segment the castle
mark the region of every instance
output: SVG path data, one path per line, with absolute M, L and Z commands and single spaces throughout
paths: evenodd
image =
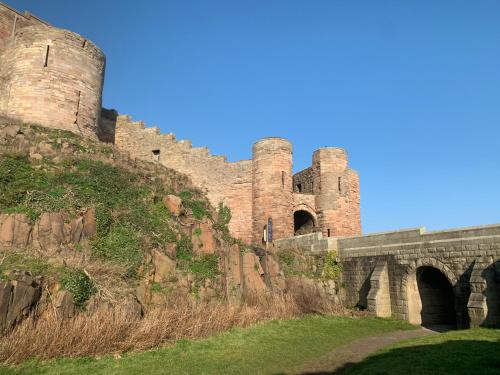
M 221 201 L 231 209 L 232 217 L 229 227 L 234 236 L 246 242 L 259 243 L 318 231 L 329 237 L 361 234 L 359 202 L 359 178 L 356 172 L 348 168 L 347 152 L 339 148 L 322 148 L 313 153 L 312 166 L 294 175 L 292 171 L 292 145 L 284 138 L 266 138 L 254 143 L 252 160 L 228 162 L 225 157 L 210 155 L 208 148 L 193 148 L 189 141 L 176 141 L 174 134 L 161 134 L 157 128 L 146 128 L 142 122 L 134 122 L 127 116 L 118 116 L 116 112 L 102 109 L 102 94 L 105 70 L 105 55 L 92 42 L 73 32 L 57 28 L 28 13 L 22 14 L 0 2 L 0 115 L 10 119 L 71 131 L 86 137 L 96 138 L 106 142 L 112 142 L 120 149 L 129 153 L 131 157 L 158 162 L 189 176 L 194 184 L 205 192 L 212 205 L 217 206 Z
M 134 158 L 157 162 L 189 176 L 193 184 L 205 192 L 212 205 L 216 206 L 221 202 L 231 208 L 232 218 L 228 228 L 234 236 L 248 243 L 274 242 L 274 249 L 296 249 L 318 256 L 335 249 L 342 260 L 347 304 L 368 308 L 378 316 L 394 316 L 418 324 L 452 324 L 458 327 L 500 325 L 500 225 L 483 226 L 427 233 L 423 228 L 361 236 L 359 178 L 356 172 L 349 168 L 346 151 L 339 148 L 321 148 L 313 153 L 312 166 L 296 174 L 292 174 L 292 145 L 284 138 L 266 138 L 254 143 L 252 160 L 229 162 L 223 156 L 212 156 L 207 148 L 193 148 L 189 141 L 176 140 L 174 134 L 160 134 L 159 128 L 146 128 L 143 122 L 136 122 L 111 110 L 104 110 L 101 105 L 105 66 L 105 56 L 92 42 L 72 32 L 56 28 L 28 13 L 22 14 L 0 2 L 0 117 L 66 130 L 111 143 Z

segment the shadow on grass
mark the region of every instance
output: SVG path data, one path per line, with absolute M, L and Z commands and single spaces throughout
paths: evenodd
M 452 340 L 442 343 L 399 348 L 395 348 L 376 355 L 371 356 L 359 363 L 348 363 L 333 372 L 326 372 L 306 373 L 310 375 L 345 374 L 351 375 L 364 374 L 402 374 L 407 375 L 412 374 L 500 374 L 500 340 L 494 341 L 462 340 Z

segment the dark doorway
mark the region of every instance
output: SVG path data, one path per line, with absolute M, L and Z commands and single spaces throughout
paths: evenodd
M 314 231 L 314 219 L 312 215 L 308 212 L 303 210 L 298 211 L 294 212 L 294 231 L 295 235 L 299 235 L 311 233 Z
M 422 309 L 421 310 L 421 321 L 423 326 L 434 326 L 439 325 L 456 327 L 456 321 L 455 300 L 453 288 L 449 281 L 443 273 L 437 269 L 429 266 L 425 266 L 417 269 L 416 275 L 418 290 L 420 296 Z

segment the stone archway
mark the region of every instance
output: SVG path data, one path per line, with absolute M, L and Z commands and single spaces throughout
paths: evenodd
M 402 286 L 406 293 L 407 318 L 410 323 L 428 326 L 436 325 L 457 326 L 457 314 L 455 308 L 455 295 L 453 287 L 456 284 L 457 280 L 453 273 L 442 263 L 434 259 L 422 259 L 413 263 L 408 269 L 403 280 Z
M 312 233 L 314 232 L 316 226 L 316 222 L 314 216 L 309 212 L 305 210 L 298 210 L 294 212 L 294 234 L 297 235 Z

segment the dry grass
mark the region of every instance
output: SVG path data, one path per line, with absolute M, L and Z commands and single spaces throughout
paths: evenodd
M 244 327 L 266 320 L 290 318 L 312 311 L 326 313 L 341 313 L 343 310 L 323 302 L 309 300 L 310 305 L 304 310 L 305 297 L 300 290 L 295 293 L 281 294 L 257 298 L 250 298 L 241 305 L 230 305 L 224 302 L 210 303 L 195 303 L 184 298 L 178 298 L 165 307 L 150 309 L 141 319 L 124 307 L 101 308 L 92 313 L 82 313 L 71 319 L 62 320 L 49 311 L 38 319 L 31 318 L 23 322 L 7 335 L 0 339 L 0 361 L 4 363 L 19 363 L 30 358 L 48 359 L 62 357 L 99 356 L 106 354 L 148 349 L 184 338 L 189 339 L 204 337 L 236 327 Z

